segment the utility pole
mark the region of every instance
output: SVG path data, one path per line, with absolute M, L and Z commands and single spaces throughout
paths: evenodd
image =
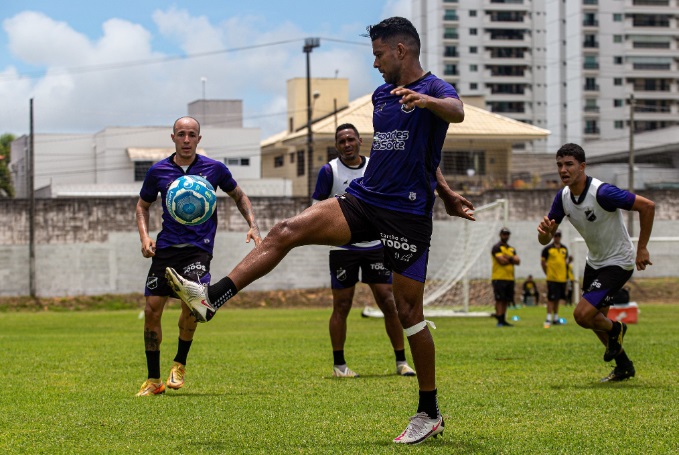
M 29 141 L 28 180 L 29 210 L 29 287 L 30 297 L 35 299 L 36 295 L 36 286 L 35 247 L 35 213 L 34 170 L 34 130 L 33 99 L 31 97 L 29 107 Z
M 634 184 L 634 164 L 635 160 L 634 155 L 634 138 L 635 130 L 634 115 L 635 107 L 634 94 L 631 94 L 629 103 L 630 105 L 630 116 L 629 139 L 629 150 L 628 173 L 628 191 L 632 193 L 635 191 Z M 628 213 L 628 232 L 630 236 L 634 237 L 634 212 L 630 210 Z
M 308 191 L 309 203 L 311 205 L 314 186 L 313 177 L 313 147 L 312 124 L 311 90 L 310 75 L 310 54 L 313 49 L 320 46 L 320 38 L 306 38 L 303 50 L 306 55 L 306 80 L 307 102 L 307 153 L 308 157 L 307 168 Z

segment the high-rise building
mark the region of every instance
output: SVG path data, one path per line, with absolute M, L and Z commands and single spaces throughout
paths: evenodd
M 619 138 L 630 134 L 631 100 L 634 95 L 634 131 L 639 132 L 679 125 L 679 0 L 413 0 L 413 21 L 421 35 L 423 50 L 422 60 L 425 67 L 456 86 L 462 96 L 483 96 L 486 109 L 551 131 L 551 136 L 545 141 L 527 146 L 526 151 L 551 152 L 566 142 L 586 143 L 593 140 Z

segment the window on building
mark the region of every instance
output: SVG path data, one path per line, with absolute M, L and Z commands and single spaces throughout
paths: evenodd
M 623 57 L 621 56 L 614 56 L 613 58 L 614 64 L 618 65 L 623 64 Z
M 328 162 L 338 157 L 338 155 L 337 151 L 335 147 L 327 147 L 326 152 L 326 162 Z
M 224 163 L 228 166 L 249 166 L 250 164 L 250 159 L 248 158 L 226 158 Z
M 473 64 L 469 66 L 470 73 L 471 72 L 477 72 L 478 70 L 478 66 L 475 64 Z
M 593 69 L 598 69 L 599 65 L 598 60 L 596 55 L 588 55 L 584 56 L 583 68 L 586 69 L 592 70 Z
M 458 32 L 456 27 L 445 27 L 444 30 L 444 39 L 458 39 Z
M 456 75 L 458 74 L 457 65 L 453 64 L 445 64 L 444 67 L 444 75 Z
M 289 162 L 292 164 L 294 164 L 295 160 L 295 152 L 291 152 L 289 155 Z
M 470 83 L 470 90 L 477 90 L 478 88 L 478 84 L 476 83 Z
M 476 54 L 478 51 L 478 50 L 477 46 L 472 46 L 469 48 L 469 52 L 472 54 Z
M 475 28 L 470 28 L 469 30 L 469 34 L 472 35 L 477 35 L 477 29 Z
M 283 167 L 284 165 L 284 155 L 279 155 L 274 157 L 274 168 Z
M 469 10 L 469 17 L 476 17 L 477 15 L 477 11 L 475 10 Z
M 614 85 L 617 86 L 621 86 L 623 84 L 622 79 L 623 78 L 614 78 Z
M 454 9 L 445 9 L 444 12 L 444 20 L 449 21 L 456 21 L 458 20 L 457 11 Z
M 146 174 L 151 167 L 155 163 L 152 161 L 134 161 L 134 182 L 140 181 L 144 181 Z
M 624 121 L 620 120 L 616 120 L 615 122 L 614 120 L 614 128 L 617 129 L 624 129 Z
M 301 176 L 305 175 L 305 150 L 298 150 L 297 153 L 297 176 Z
M 622 35 L 613 35 L 613 42 L 616 43 L 622 43 Z
M 623 107 L 624 105 L 624 100 L 620 99 L 614 99 L 613 102 L 614 107 Z
M 458 57 L 457 47 L 453 45 L 448 45 L 444 47 L 444 56 L 447 57 Z
M 623 18 L 623 15 L 619 13 L 614 13 L 613 16 L 613 21 L 616 22 L 622 22 Z

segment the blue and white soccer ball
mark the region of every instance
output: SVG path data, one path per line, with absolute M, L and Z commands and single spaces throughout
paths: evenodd
M 213 214 L 215 210 L 217 201 L 215 191 L 213 187 L 205 178 L 194 175 L 186 175 L 180 177 L 173 182 L 168 189 L 166 197 L 166 204 L 169 214 L 179 223 L 192 226 L 201 224 L 208 220 Z

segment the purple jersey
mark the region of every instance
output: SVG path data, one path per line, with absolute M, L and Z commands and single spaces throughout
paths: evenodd
M 441 158 L 441 151 L 449 124 L 428 109 L 414 108 L 409 110 L 399 103 L 400 97 L 389 93 L 396 87 L 392 84 L 384 84 L 376 89 L 372 96 L 374 136 L 369 162 L 363 178 L 352 181 L 347 191 L 356 197 L 372 205 L 391 210 L 419 215 L 431 215 L 434 202 L 434 192 L 437 185 L 436 174 Z M 420 79 L 404 87 L 436 98 L 459 98 L 454 88 L 448 83 L 429 73 Z
M 186 172 L 173 161 L 174 153 L 171 156 L 158 162 L 151 167 L 147 173 L 140 192 L 140 198 L 146 202 L 153 203 L 160 192 L 163 210 L 162 219 L 162 228 L 157 237 L 156 247 L 160 249 L 182 244 L 190 244 L 212 253 L 214 245 L 214 240 L 218 223 L 216 210 L 212 217 L 202 224 L 191 226 L 184 225 L 174 220 L 170 215 L 166 206 L 166 199 L 167 189 L 173 181 L 184 175 L 196 175 L 201 176 L 208 180 L 215 189 L 219 187 L 227 193 L 235 189 L 237 185 L 230 172 L 224 163 L 199 155 L 189 167 Z

